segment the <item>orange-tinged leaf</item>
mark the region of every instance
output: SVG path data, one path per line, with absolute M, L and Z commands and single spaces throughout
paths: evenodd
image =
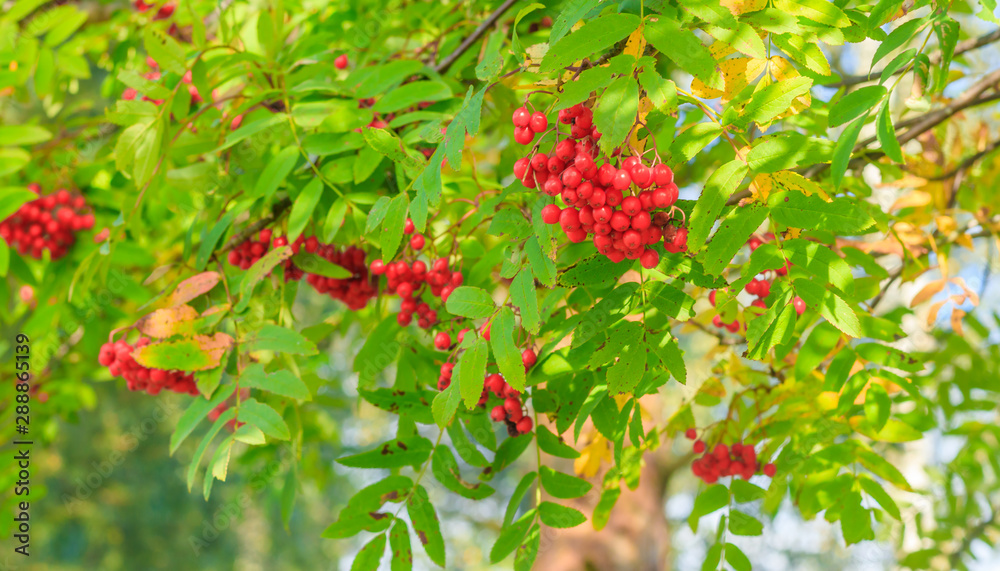
M 949 234 L 957 229 L 957 224 L 955 220 L 951 217 L 942 215 L 935 218 L 935 222 L 939 230 L 944 234 Z
M 743 57 L 738 57 L 725 60 L 718 63 L 719 68 L 725 82 L 725 90 L 722 91 L 709 87 L 697 78 L 692 81 L 691 90 L 694 95 L 706 99 L 722 98 L 722 102 L 727 102 L 737 93 L 745 88 L 763 74 L 766 66 L 766 60 Z
M 149 368 L 168 370 L 197 371 L 212 369 L 219 366 L 226 350 L 233 345 L 233 338 L 224 333 L 216 333 L 211 336 L 197 335 L 189 339 L 153 343 L 137 349 L 133 352 L 133 358 L 140 364 Z
M 942 290 L 946 284 L 945 279 L 939 279 L 931 282 L 924 286 L 913 298 L 910 303 L 911 308 L 927 301 Z
M 607 440 L 599 433 L 595 430 L 593 433 L 593 440 L 581 451 L 581 455 L 574 460 L 574 472 L 579 476 L 586 478 L 591 478 L 597 475 L 603 461 L 610 462 L 613 458 L 612 451 Z
M 142 318 L 136 323 L 136 327 L 144 334 L 150 337 L 160 339 L 170 337 L 178 333 L 183 328 L 185 323 L 189 324 L 198 318 L 198 313 L 196 309 L 186 304 L 157 310 Z
M 979 297 L 977 293 L 970 288 L 969 288 L 963 277 L 955 277 L 951 279 L 951 282 L 957 285 L 962 288 L 966 295 L 969 300 L 975 305 L 979 306 Z
M 960 336 L 964 336 L 963 328 L 962 323 L 962 319 L 967 313 L 957 308 L 952 311 L 951 318 L 951 326 L 954 332 Z
M 221 278 L 219 273 L 212 271 L 208 271 L 196 275 L 181 282 L 177 287 L 171 297 L 169 305 L 174 306 L 184 304 L 208 292 L 218 284 Z
M 937 319 L 938 312 L 947 300 L 944 300 L 937 302 L 930 307 L 927 317 L 927 326 L 929 327 L 933 326 Z

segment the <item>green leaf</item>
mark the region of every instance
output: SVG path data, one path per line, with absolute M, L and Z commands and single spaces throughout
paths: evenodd
M 521 544 L 522 540 L 528 532 L 534 520 L 535 510 L 530 510 L 513 524 L 502 528 L 498 537 L 490 552 L 490 562 L 494 564 L 498 563 L 508 556 Z
M 796 266 L 817 277 L 821 283 L 830 283 L 842 292 L 849 292 L 853 290 L 854 279 L 851 267 L 836 253 L 828 247 L 822 244 L 803 239 L 792 239 L 782 242 L 782 249 L 785 256 Z
M 822 50 L 816 42 L 803 36 L 792 34 L 776 35 L 772 34 L 768 37 L 772 42 L 776 46 L 794 61 L 803 65 L 811 71 L 822 76 L 830 76 L 830 66 Z
M 402 417 L 404 416 L 415 422 L 425 424 L 431 424 L 435 423 L 428 401 L 436 396 L 435 391 L 416 389 L 408 391 L 404 390 L 387 388 L 377 388 L 370 391 L 360 387 L 358 391 L 362 398 L 374 406 Z
M 578 458 L 580 454 L 579 452 L 563 442 L 545 426 L 538 426 L 536 430 L 536 435 L 538 446 L 545 453 L 558 457 L 572 459 Z
M 730 510 L 729 515 L 729 531 L 735 535 L 740 536 L 757 536 L 762 534 L 763 528 L 763 524 L 758 520 L 751 516 L 735 510 Z
M 755 501 L 764 498 L 768 492 L 763 488 L 735 477 L 730 484 L 731 492 L 735 501 L 741 503 L 745 503 Z
M 515 329 L 515 319 L 512 311 L 506 307 L 502 307 L 497 317 L 493 319 L 490 329 L 490 340 L 494 358 L 501 373 L 507 383 L 520 392 L 524 390 L 525 382 L 525 371 L 520 352 L 514 342 L 513 334 Z
M 769 210 L 756 203 L 741 207 L 737 207 L 730 215 L 723 219 L 719 228 L 714 235 L 704 254 L 704 270 L 713 275 L 720 275 L 732 261 L 734 256 L 746 243 L 749 238 L 760 226 L 768 216 Z
M 507 506 L 503 522 L 503 527 L 509 526 L 513 520 L 521 503 L 537 477 L 537 473 L 533 471 L 524 475 L 513 492 Z
M 266 439 L 262 430 L 254 425 L 247 423 L 237 428 L 233 435 L 234 440 L 255 446 L 263 445 L 266 444 Z
M 711 52 L 692 31 L 682 28 L 680 23 L 669 17 L 661 17 L 656 21 L 647 23 L 644 33 L 649 43 L 683 70 L 697 78 L 710 87 L 720 90 L 724 89 L 722 76 L 718 71 L 716 61 Z
M 402 164 L 409 168 L 421 168 L 422 162 L 410 156 L 407 152 L 404 144 L 393 132 L 386 129 L 376 128 L 363 128 L 364 139 L 371 148 L 378 153 L 388 158 L 394 162 Z
M 352 564 L 351 571 L 374 571 L 378 568 L 384 555 L 387 538 L 385 534 L 378 534 L 359 551 Z
M 731 565 L 735 571 L 751 571 L 752 567 L 750 560 L 747 557 L 734 543 L 725 543 L 725 560 Z
M 17 187 L 4 187 L 0 189 L 0 222 L 10 217 L 16 212 L 26 203 L 38 198 L 35 193 L 23 188 Z
M 290 370 L 280 369 L 272 373 L 266 373 L 262 364 L 254 364 L 245 368 L 241 377 L 241 387 L 256 388 L 278 395 L 306 401 L 311 400 L 311 395 L 306 384 Z
M 878 85 L 873 85 L 860 88 L 845 95 L 830 108 L 829 115 L 829 126 L 833 127 L 841 125 L 871 111 L 884 99 L 888 92 L 884 86 Z
M 704 490 L 697 496 L 690 516 L 688 521 L 692 531 L 697 531 L 697 523 L 700 518 L 704 516 L 728 505 L 729 501 L 729 491 L 723 484 L 715 484 Z
M 892 498 L 879 483 L 862 473 L 859 477 L 860 483 L 865 492 L 879 503 L 886 512 L 896 520 L 901 521 L 901 515 L 898 506 Z
M 223 333 L 218 333 L 212 337 L 202 336 L 192 339 L 183 339 L 176 341 L 165 341 L 154 343 L 136 349 L 133 353 L 133 358 L 144 367 L 168 370 L 178 370 L 194 372 L 217 368 L 225 352 L 231 344 L 232 340 L 229 336 Z
M 337 463 L 348 467 L 372 469 L 377 468 L 401 468 L 407 466 L 420 467 L 430 456 L 433 446 L 429 440 L 419 436 L 393 440 L 384 443 L 371 450 L 357 454 L 337 459 Z
M 401 241 L 404 224 L 409 206 L 409 198 L 407 193 L 401 193 L 392 199 L 389 205 L 385 220 L 382 225 L 380 241 L 382 248 L 382 259 L 388 261 L 393 259 Z
M 555 286 L 557 272 L 555 263 L 545 255 L 536 236 L 532 236 L 526 241 L 524 250 L 528 257 L 531 268 L 531 273 L 544 285 L 550 287 Z M 530 323 L 523 322 L 526 328 L 537 334 L 537 321 Z M 532 282 L 531 288 L 534 289 Z M 522 312 L 526 310 L 521 308 Z
M 230 397 L 235 390 L 235 386 L 228 389 L 221 391 L 210 400 L 203 398 L 195 398 L 194 400 L 181 416 L 170 438 L 169 452 L 171 456 L 194 430 L 203 419 L 207 417 L 208 413 Z
M 739 117 L 738 125 L 744 127 L 752 122 L 762 125 L 770 123 L 774 118 L 788 110 L 796 98 L 809 92 L 812 85 L 812 78 L 800 76 L 775 82 L 754 93 L 750 100 L 742 110 Z
M 617 281 L 629 268 L 629 264 L 617 264 L 603 255 L 595 254 L 566 269 L 559 277 L 559 285 L 571 287 L 604 287 Z
M 642 380 L 646 369 L 646 348 L 639 338 L 624 347 L 618 354 L 619 358 L 607 371 L 608 392 L 612 395 L 631 393 Z
M 378 324 L 367 336 L 361 349 L 357 354 L 353 363 L 353 370 L 359 373 L 359 386 L 368 387 L 374 384 L 377 374 L 396 361 L 401 347 L 396 338 L 400 330 L 397 320 L 394 315 L 389 315 Z
M 534 524 L 531 528 L 524 542 L 518 549 L 515 555 L 514 567 L 514 571 L 532 571 L 541 543 L 540 525 Z
M 668 331 L 664 331 L 657 334 L 647 334 L 648 345 L 675 379 L 682 384 L 686 384 L 686 368 L 683 357 L 683 353 L 679 347 L 678 342 L 672 337 Z
M 554 109 L 558 111 L 586 101 L 592 93 L 608 86 L 612 81 L 614 74 L 609 66 L 602 66 L 588 69 L 582 72 L 576 81 L 566 83 Z
M 323 194 L 324 185 L 321 179 L 317 177 L 312 179 L 302 190 L 293 204 L 289 218 L 287 236 L 289 243 L 295 242 L 301 234 L 310 220 L 315 209 Z
M 611 83 L 600 98 L 593 114 L 593 123 L 598 129 L 602 135 L 599 143 L 604 150 L 608 152 L 622 144 L 635 123 L 638 110 L 638 97 L 639 91 L 638 84 L 631 75 L 620 77 Z
M 442 428 L 448 425 L 452 421 L 461 401 L 461 395 L 459 389 L 458 383 L 452 382 L 446 389 L 434 397 L 432 404 L 432 411 L 434 420 L 437 425 Z
M 469 286 L 459 286 L 451 293 L 446 303 L 446 308 L 448 312 L 454 315 L 476 319 L 488 317 L 494 313 L 496 306 L 492 298 L 486 291 L 480 288 Z
M 187 70 L 185 50 L 176 40 L 159 27 L 146 26 L 143 35 L 144 46 L 148 56 L 155 60 L 160 68 L 183 76 Z
M 923 18 L 915 18 L 902 23 L 891 32 L 888 35 L 878 46 L 871 62 L 870 69 L 888 54 L 902 46 L 912 38 L 913 36 L 927 21 Z
M 640 20 L 638 16 L 630 14 L 607 14 L 586 23 L 582 28 L 552 44 L 541 63 L 540 72 L 547 73 L 570 65 L 597 52 L 605 50 L 626 37 L 639 26 Z
M 861 505 L 861 494 L 853 491 L 845 502 L 845 505 L 840 515 L 841 527 L 846 545 L 850 545 L 861 541 L 874 539 L 875 536 L 872 528 L 870 511 Z
M 280 353 L 288 353 L 308 356 L 317 354 L 316 346 L 299 332 L 273 324 L 268 323 L 263 325 L 261 329 L 251 333 L 244 341 L 243 350 L 249 352 L 265 350 Z
M 237 313 L 243 311 L 249 304 L 257 285 L 272 272 L 275 267 L 292 257 L 292 250 L 290 246 L 281 246 L 267 252 L 248 269 L 240 284 L 240 299 L 234 309 Z
M 567 3 L 556 19 L 551 28 L 549 39 L 550 45 L 554 45 L 569 32 L 569 30 L 604 0 L 582 0 L 580 1 Z
M 706 554 L 706 558 L 701 567 L 702 571 L 714 571 L 718 569 L 721 558 L 724 545 L 723 543 L 714 543 L 708 550 Z M 721 520 L 724 522 L 725 518 Z
M 543 501 L 538 508 L 538 512 L 541 520 L 544 524 L 554 528 L 570 528 L 578 526 L 586 521 L 586 516 L 576 509 L 567 506 L 563 506 L 549 501 Z
M 877 117 L 876 122 L 876 134 L 883 151 L 887 157 L 897 163 L 903 163 L 903 157 L 900 145 L 896 137 L 895 130 L 889 108 L 888 101 L 882 105 Z
M 264 197 L 269 199 L 292 171 L 300 156 L 297 146 L 289 146 L 282 150 L 271 159 L 258 179 L 253 192 L 253 196 Z
M 540 318 L 534 280 L 532 273 L 528 268 L 523 268 L 512 281 L 510 287 L 511 301 L 520 311 L 521 322 L 523 327 L 531 333 L 539 332 Z
M 688 249 L 693 252 L 699 251 L 703 246 L 710 231 L 727 200 L 736 190 L 748 172 L 748 168 L 746 164 L 737 159 L 721 166 L 710 175 L 688 219 Z
M 849 163 L 856 143 L 861 130 L 869 114 L 865 113 L 849 125 L 837 140 L 831 167 L 831 175 L 833 180 L 834 188 L 838 190 Z
M 380 196 L 372 206 L 368 213 L 365 225 L 364 233 L 368 234 L 379 228 L 385 218 L 391 199 L 385 196 Z
M 332 263 L 315 253 L 311 253 L 303 249 L 298 253 L 291 257 L 292 262 L 299 268 L 307 273 L 337 279 L 346 279 L 351 278 L 354 274 L 349 270 L 339 265 Z
M 638 78 L 639 82 L 653 106 L 658 110 L 666 115 L 671 115 L 677 111 L 678 107 L 678 100 L 676 86 L 673 81 L 666 79 L 661 76 L 651 67 L 645 67 L 640 73 Z
M 458 380 L 461 394 L 467 408 L 471 409 L 476 406 L 481 396 L 484 385 L 487 359 L 489 354 L 487 341 L 479 337 L 472 345 L 463 352 L 458 361 L 454 371 L 454 377 Z
M 31 125 L 4 125 L 0 127 L 0 145 L 18 146 L 19 145 L 32 145 L 49 140 L 52 136 L 50 132 L 42 127 Z
M 482 483 L 469 483 L 462 478 L 458 464 L 450 449 L 446 446 L 437 446 L 434 451 L 432 459 L 432 470 L 435 477 L 445 488 L 463 497 L 474 500 L 479 500 L 491 496 L 495 491 L 492 487 Z
M 786 290 L 784 297 L 775 301 L 763 314 L 750 320 L 747 325 L 747 331 L 748 349 L 746 355 L 750 359 L 764 360 L 769 350 L 777 345 L 786 343 L 792 334 L 795 320 L 795 309 L 789 304 L 790 296 Z
M 408 571 L 412 569 L 413 558 L 408 528 L 406 522 L 397 518 L 389 534 L 389 541 L 391 557 L 390 558 L 391 564 L 390 571 Z
M 408 513 L 414 529 L 427 554 L 433 562 L 440 566 L 445 568 L 445 549 L 443 539 L 441 535 L 439 521 L 433 507 L 429 501 L 427 493 L 423 486 L 418 486 L 407 506 Z
M 386 502 L 398 502 L 406 498 L 413 486 L 413 481 L 408 477 L 400 475 L 389 475 L 366 487 L 354 494 L 340 513 L 337 520 L 322 533 L 323 538 L 343 538 L 350 537 L 364 530 L 373 531 L 385 530 L 388 526 L 387 514 L 377 512 Z
M 227 423 L 235 418 L 236 413 L 235 409 L 231 408 L 223 411 L 201 441 L 188 467 L 187 478 L 187 486 L 189 492 L 192 487 L 203 457 L 212 440 Z M 207 474 L 206 481 L 211 479 Z
M 855 200 L 847 197 L 835 198 L 828 203 L 817 195 L 808 196 L 796 191 L 771 192 L 768 199 L 772 221 L 786 226 L 805 229 L 829 231 L 839 235 L 855 235 L 871 227 L 874 222 L 867 210 L 857 205 Z
M 521 240 L 531 235 L 531 225 L 521 212 L 516 208 L 512 206 L 508 206 L 503 208 L 495 214 L 487 232 L 491 235 L 500 237 L 505 236 L 511 240 Z
M 822 0 L 774 0 L 775 8 L 792 15 L 807 18 L 819 24 L 842 28 L 851 26 L 852 22 L 845 13 L 835 4 Z
M 848 335 L 857 338 L 863 336 L 858 318 L 853 309 L 839 296 L 818 283 L 804 279 L 798 279 L 794 282 L 796 291 L 805 302 L 808 307 L 818 310 L 824 317 L 840 330 Z
M 411 107 L 421 102 L 434 102 L 452 97 L 452 92 L 448 85 L 440 81 L 413 81 L 390 91 L 380 98 L 372 108 L 376 111 L 382 113 L 392 113 L 404 108 Z
M 589 482 L 580 478 L 559 472 L 543 465 L 540 470 L 540 481 L 546 492 L 554 498 L 563 499 L 572 499 L 584 496 L 592 489 L 593 485 Z
M 326 243 L 332 243 L 336 237 L 344 221 L 347 209 L 347 201 L 342 197 L 338 197 L 328 212 L 325 220 L 323 232 L 323 241 Z
M 242 422 L 246 422 L 254 425 L 261 429 L 264 433 L 274 438 L 284 440 L 288 440 L 291 436 L 287 425 L 279 413 L 267 404 L 261 403 L 253 398 L 241 401 L 238 416 L 238 420 Z

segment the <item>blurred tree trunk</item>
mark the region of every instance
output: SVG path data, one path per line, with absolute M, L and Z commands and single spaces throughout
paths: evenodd
M 534 569 L 541 571 L 666 571 L 671 568 L 668 558 L 670 542 L 669 530 L 665 515 L 665 494 L 669 477 L 674 467 L 666 461 L 670 446 L 665 444 L 656 451 L 645 455 L 639 486 L 634 492 L 621 483 L 622 493 L 612 511 L 607 525 L 601 531 L 595 531 L 591 523 L 592 512 L 599 499 L 605 470 L 589 480 L 595 485 L 589 494 L 576 500 L 545 499 L 574 507 L 589 517 L 586 523 L 571 529 L 542 528 L 539 553 Z

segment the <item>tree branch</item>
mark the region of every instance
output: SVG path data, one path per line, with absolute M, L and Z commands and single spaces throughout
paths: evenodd
M 954 168 L 940 175 L 929 178 L 930 181 L 942 181 L 950 178 L 969 167 L 977 161 L 987 155 L 1000 148 L 1000 139 L 990 144 L 983 150 L 972 155 L 965 159 Z
M 977 38 L 972 38 L 959 43 L 956 46 L 952 57 L 956 57 L 965 53 L 993 43 L 1000 40 L 1000 27 L 998 29 Z M 823 87 L 836 88 L 847 86 L 851 86 L 870 81 L 881 76 L 882 71 L 874 71 L 870 74 L 864 75 L 851 75 L 843 77 L 839 82 L 823 85 Z M 929 56 L 931 65 L 935 65 L 941 62 L 943 58 L 943 53 L 939 50 Z M 907 68 L 903 67 L 892 74 L 893 76 L 898 75 L 904 72 Z
M 505 0 L 487 19 L 474 30 L 472 34 L 463 41 L 456 50 L 437 65 L 434 69 L 439 73 L 443 73 L 477 41 L 482 37 L 489 28 L 495 24 L 497 20 L 515 4 L 516 0 Z

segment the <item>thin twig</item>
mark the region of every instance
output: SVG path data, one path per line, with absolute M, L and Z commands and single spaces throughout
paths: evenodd
M 959 43 L 956 46 L 952 57 L 957 57 L 965 53 L 993 43 L 1000 40 L 1000 27 L 998 29 L 977 38 L 972 38 Z M 847 86 L 851 86 L 870 81 L 876 78 L 880 78 L 882 74 L 882 70 L 863 75 L 851 75 L 843 77 L 839 82 L 823 85 L 823 87 L 836 88 Z M 935 65 L 941 62 L 943 58 L 943 53 L 939 50 L 929 56 L 929 64 Z M 907 68 L 900 68 L 891 75 L 898 75 L 904 72 Z
M 935 176 L 928 179 L 930 181 L 942 181 L 950 178 L 969 167 L 977 161 L 987 155 L 1000 148 L 1000 140 L 993 142 L 981 151 L 976 153 L 965 159 L 954 168 L 940 175 Z
M 463 41 L 455 51 L 435 66 L 435 70 L 439 73 L 443 73 L 477 41 L 483 36 L 488 29 L 494 25 L 496 21 L 516 3 L 516 0 L 505 0 L 489 17 L 474 30 L 472 34 Z

